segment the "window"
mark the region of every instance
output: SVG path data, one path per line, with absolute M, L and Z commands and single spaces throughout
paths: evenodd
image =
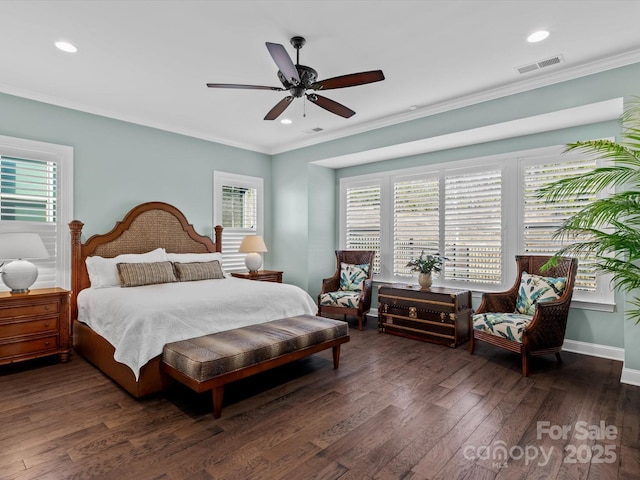
M 467 170 L 445 173 L 443 180 L 444 184 L 444 254 L 448 259 L 444 274 L 446 280 L 465 282 L 471 284 L 500 284 L 502 280 L 502 182 L 502 170 L 497 166 L 487 166 L 481 170 L 471 171 Z
M 220 225 L 224 226 L 222 250 L 224 269 L 228 272 L 246 270 L 244 260 L 245 254 L 237 253 L 241 242 L 246 235 L 263 235 L 263 178 L 239 175 L 215 171 L 214 176 L 214 225 Z
M 17 232 L 31 232 L 39 234 L 50 255 L 48 259 L 33 259 L 32 262 L 38 267 L 39 275 L 33 288 L 59 287 L 70 288 L 70 237 L 66 225 L 72 220 L 72 174 L 73 149 L 69 147 L 0 136 L 0 233 Z M 7 289 L 4 285 L 0 285 L 3 290 Z M 0 259 L 6 261 L 13 259 Z
M 564 154 L 564 147 L 551 147 L 456 162 L 340 179 L 341 208 L 340 243 L 343 248 L 375 248 L 379 253 L 379 266 L 374 273 L 377 281 L 414 281 L 415 275 L 406 268 L 406 262 L 422 253 L 442 253 L 448 258 L 438 282 L 443 285 L 480 291 L 500 291 L 511 287 L 516 271 L 514 255 L 528 253 L 551 254 L 560 249 L 563 240 L 552 238 L 556 228 L 571 214 L 593 199 L 579 196 L 569 202 L 549 204 L 538 198 L 537 192 L 546 183 L 596 168 L 597 162 L 578 153 Z M 614 300 L 607 276 L 596 275 L 592 259 L 581 258 L 574 299 L 593 305 L 613 305 Z
M 414 275 L 406 265 L 411 260 L 420 255 L 423 250 L 428 253 L 438 252 L 439 248 L 439 226 L 440 222 L 439 193 L 439 181 L 437 177 L 414 176 L 397 178 L 393 183 L 393 272 L 394 276 L 409 277 Z
M 563 155 L 563 161 L 559 162 L 556 156 L 535 157 L 523 160 L 522 165 L 523 190 L 522 201 L 522 218 L 523 252 L 546 254 L 552 254 L 570 240 L 553 238 L 553 234 L 565 219 L 581 210 L 585 206 L 595 200 L 595 196 L 580 195 L 569 201 L 550 204 L 539 198 L 537 192 L 545 185 L 567 177 L 585 173 L 597 168 L 597 160 L 575 153 Z M 579 259 L 579 266 L 574 289 L 599 294 L 602 286 L 598 284 L 595 266 L 595 259 L 587 257 Z
M 350 186 L 346 191 L 345 238 L 345 249 L 372 250 L 377 252 L 374 262 L 374 274 L 380 274 L 380 187 L 379 183 Z

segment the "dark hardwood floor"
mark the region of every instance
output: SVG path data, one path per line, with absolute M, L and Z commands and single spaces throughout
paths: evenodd
M 619 384 L 622 363 L 564 352 L 564 363 L 558 367 L 553 356 L 533 359 L 529 378 L 521 377 L 519 357 L 480 343 L 471 357 L 466 345 L 453 349 L 379 333 L 371 318 L 363 331 L 351 328 L 351 342 L 343 345 L 339 370 L 333 371 L 330 350 L 227 387 L 222 419 L 213 419 L 209 394 L 198 395 L 178 385 L 169 391 L 138 402 L 76 354 L 65 365 L 49 360 L 0 368 L 0 478 L 5 479 L 297 479 L 623 479 L 640 478 L 640 387 Z

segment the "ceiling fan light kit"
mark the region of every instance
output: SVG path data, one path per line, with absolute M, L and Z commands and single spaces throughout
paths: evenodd
M 294 98 L 304 97 L 312 103 L 332 113 L 348 119 L 354 115 L 354 111 L 335 101 L 307 90 L 318 91 L 356 86 L 384 80 L 384 73 L 380 70 L 375 70 L 344 75 L 323 80 L 317 81 L 318 75 L 316 70 L 312 68 L 299 63 L 299 53 L 306 40 L 300 36 L 295 36 L 289 41 L 296 50 L 296 61 L 295 65 L 281 44 L 266 42 L 266 46 L 278 69 L 277 75 L 283 86 L 279 87 L 238 84 L 207 83 L 207 87 L 214 88 L 251 89 L 281 91 L 287 91 L 291 94 L 284 98 L 273 107 L 264 118 L 264 120 L 274 120 L 280 116 L 291 103 Z

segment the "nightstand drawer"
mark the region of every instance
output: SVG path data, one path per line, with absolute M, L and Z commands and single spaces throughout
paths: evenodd
M 0 338 L 4 338 L 16 336 L 26 335 L 43 332 L 50 331 L 52 330 L 57 332 L 58 328 L 58 317 L 53 317 L 51 318 L 47 318 L 35 320 L 21 321 L 9 324 L 3 325 L 0 322 Z
M 58 334 L 53 334 L 53 335 L 40 338 L 30 338 L 20 341 L 14 341 L 10 343 L 0 343 L 0 356 L 6 359 L 13 357 L 40 352 L 54 351 L 58 349 Z
M 266 275 L 263 275 L 260 277 L 260 281 L 272 282 L 276 282 L 280 283 L 282 282 L 282 278 L 281 274 L 270 274 Z
M 46 303 L 16 306 L 9 308 L 0 308 L 0 318 L 15 318 L 23 316 L 32 316 L 48 314 L 54 314 L 59 312 L 59 302 L 53 302 L 49 303 Z

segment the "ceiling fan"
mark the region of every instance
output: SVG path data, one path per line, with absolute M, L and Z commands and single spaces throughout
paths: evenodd
M 348 119 L 354 115 L 354 111 L 339 103 L 313 92 L 309 93 L 308 90 L 318 91 L 356 86 L 384 80 L 383 71 L 377 70 L 349 74 L 318 81 L 316 69 L 299 64 L 299 53 L 306 40 L 300 36 L 294 36 L 289 41 L 296 50 L 296 63 L 295 66 L 282 44 L 266 42 L 266 46 L 278 69 L 278 78 L 284 87 L 276 87 L 240 84 L 207 83 L 207 87 L 216 88 L 251 89 L 281 91 L 290 91 L 289 95 L 276 104 L 265 116 L 263 120 L 275 120 L 289 106 L 293 99 L 305 96 L 309 101 L 330 112 Z

